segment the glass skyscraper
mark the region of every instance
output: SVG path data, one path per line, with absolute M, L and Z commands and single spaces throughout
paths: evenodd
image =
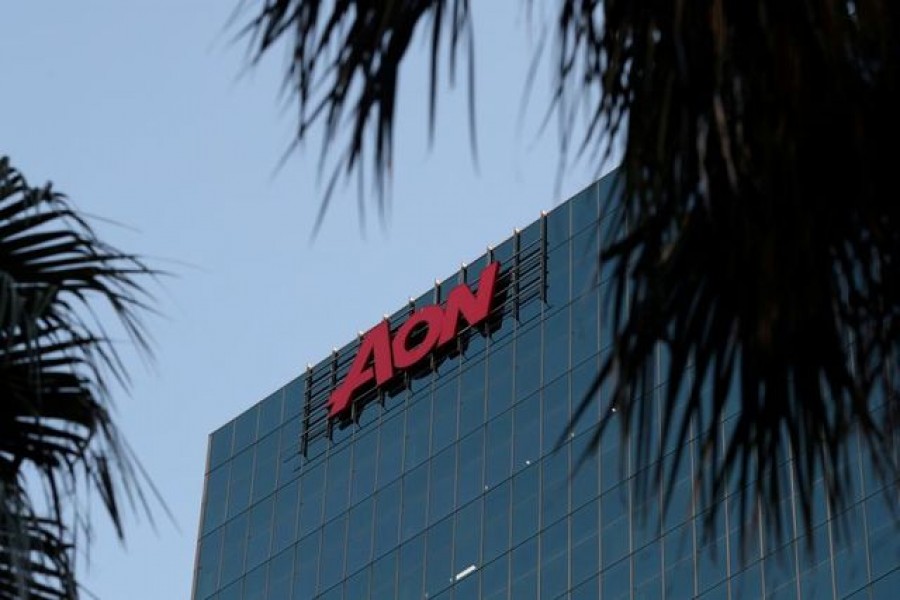
M 853 447 L 855 484 L 847 513 L 832 516 L 824 505 L 813 507 L 813 546 L 808 546 L 795 496 L 787 496 L 782 507 L 787 530 L 777 543 L 755 519 L 740 542 L 733 501 L 723 494 L 716 540 L 707 540 L 691 483 L 700 463 L 693 444 L 676 483 L 672 505 L 663 516 L 658 496 L 637 497 L 631 453 L 622 450 L 618 426 L 609 427 L 596 452 L 585 452 L 605 399 L 601 390 L 593 412 L 567 431 L 572 411 L 591 384 L 611 343 L 609 317 L 602 304 L 608 273 L 597 266 L 600 233 L 615 224 L 616 214 L 600 214 L 613 181 L 607 176 L 391 315 L 381 347 L 366 336 L 347 345 L 210 435 L 193 594 L 195 600 L 509 599 L 820 598 L 891 599 L 900 597 L 900 537 L 894 519 L 898 505 L 896 493 L 883 491 L 861 450 Z M 447 306 L 451 291 L 462 285 L 472 301 L 485 283 L 479 278 L 494 261 L 500 264 L 487 318 L 472 327 L 464 310 L 458 327 L 436 342 L 438 320 L 403 329 L 412 315 L 441 315 L 429 306 Z M 329 402 L 335 390 L 363 369 L 367 372 L 345 412 L 329 417 Z M 430 345 L 440 348 L 403 367 L 396 353 Z M 791 461 L 780 467 L 787 486 L 792 485 Z M 354 361 L 361 351 L 373 360 Z

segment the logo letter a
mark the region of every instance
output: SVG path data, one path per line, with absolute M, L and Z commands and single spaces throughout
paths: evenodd
M 386 319 L 374 327 L 365 335 L 348 373 L 341 385 L 333 392 L 329 400 L 329 416 L 334 416 L 344 411 L 349 405 L 355 392 L 374 379 L 377 385 L 381 385 L 390 379 L 394 374 L 393 361 L 390 345 L 390 332 L 388 323 Z

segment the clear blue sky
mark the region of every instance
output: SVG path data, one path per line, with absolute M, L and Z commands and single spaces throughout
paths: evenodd
M 529 114 L 519 122 L 520 98 L 533 49 L 519 0 L 475 3 L 480 171 L 471 166 L 464 90 L 441 97 L 435 147 L 428 150 L 425 45 L 421 43 L 402 73 L 391 211 L 383 226 L 371 215 L 361 236 L 355 184 L 339 190 L 318 238 L 309 242 L 320 195 L 315 170 L 318 146 L 314 141 L 276 173 L 276 166 L 291 138 L 293 112 L 278 95 L 283 55 L 274 55 L 258 69 L 246 71 L 246 44 L 232 41 L 237 28 L 226 23 L 236 1 L 14 2 L 4 6 L 0 56 L 4 83 L 0 112 L 0 150 L 36 184 L 50 179 L 84 211 L 121 224 L 95 223 L 104 238 L 175 274 L 154 288 L 161 316 L 148 319 L 157 359 L 148 367 L 128 346 L 121 347 L 134 379 L 130 391 L 116 391 L 117 420 L 176 517 L 175 526 L 157 509 L 155 529 L 146 519 L 129 513 L 126 544 L 121 545 L 97 509 L 89 558 L 78 557 L 87 587 L 103 599 L 176 599 L 189 597 L 208 433 L 271 392 L 413 296 L 502 239 L 593 180 L 594 168 L 571 168 L 557 186 L 558 147 L 555 127 L 536 137 L 546 103 L 547 76 L 539 78 Z

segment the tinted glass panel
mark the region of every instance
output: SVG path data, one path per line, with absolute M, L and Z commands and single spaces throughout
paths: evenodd
M 209 462 L 208 468 L 211 470 L 225 462 L 231 455 L 233 431 L 233 423 L 232 421 L 212 434 L 210 439 Z
M 700 512 L 692 478 L 709 467 L 707 453 L 698 441 L 689 441 L 676 468 L 669 509 L 663 513 L 658 495 L 635 485 L 636 441 L 625 438 L 616 412 L 598 439 L 596 424 L 609 407 L 611 379 L 593 390 L 599 367 L 611 356 L 614 324 L 608 304 L 610 263 L 597 265 L 598 249 L 628 231 L 622 210 L 606 202 L 607 178 L 560 207 L 439 285 L 441 299 L 460 281 L 476 282 L 488 260 L 502 260 L 498 292 L 487 324 L 466 331 L 439 356 L 431 358 L 381 388 L 360 395 L 350 417 L 329 423 L 326 403 L 336 383 L 346 376 L 360 343 L 354 340 L 211 435 L 195 573 L 195 598 L 205 600 L 429 598 L 435 600 L 542 598 L 551 600 L 693 598 L 843 598 L 893 600 L 900 581 L 900 544 L 895 523 L 896 492 L 887 493 L 865 451 L 851 438 L 848 473 L 859 486 L 850 490 L 843 516 L 826 508 L 822 479 L 813 486 L 809 508 L 814 532 L 807 538 L 792 463 L 785 459 L 774 475 L 785 494 L 776 510 L 785 525 L 784 538 L 776 541 L 753 509 L 742 515 L 734 487 L 723 491 L 714 540 L 704 538 L 706 515 Z M 657 379 L 641 401 L 654 420 L 648 448 L 655 453 L 671 358 L 663 347 L 649 373 Z M 737 389 L 731 389 L 721 422 L 703 423 L 725 439 L 734 431 L 741 404 Z M 409 315 L 409 306 L 400 306 L 391 319 L 395 328 Z M 436 302 L 435 290 L 427 285 L 418 305 Z M 579 407 L 586 409 L 574 425 L 568 420 Z M 670 439 L 664 453 L 675 452 L 679 441 Z M 875 418 L 887 419 L 884 408 L 876 408 Z M 873 406 L 887 402 L 883 394 L 874 398 Z

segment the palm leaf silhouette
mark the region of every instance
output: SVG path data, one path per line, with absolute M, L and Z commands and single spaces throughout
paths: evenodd
M 890 151 L 900 133 L 898 74 L 900 67 L 900 5 L 883 0 L 798 2 L 722 0 L 680 2 L 617 0 L 560 0 L 550 23 L 556 46 L 553 109 L 558 112 L 564 146 L 601 165 L 618 143 L 624 151 L 616 194 L 606 201 L 622 206 L 620 223 L 598 257 L 614 274 L 606 308 L 613 313 L 615 343 L 577 415 L 583 415 L 604 385 L 610 387 L 606 416 L 597 428 L 593 448 L 614 420 L 637 447 L 638 488 L 669 493 L 689 439 L 698 438 L 702 467 L 696 485 L 710 527 L 714 527 L 722 493 L 738 493 L 742 524 L 760 503 L 777 538 L 783 526 L 776 506 L 786 493 L 775 467 L 790 460 L 805 527 L 810 530 L 813 487 L 821 477 L 830 509 L 839 515 L 852 484 L 845 466 L 849 439 L 858 435 L 885 482 L 897 481 L 896 438 L 900 330 L 900 223 Z M 334 150 L 335 139 L 348 142 L 330 181 L 361 173 L 368 155 L 379 190 L 390 172 L 397 70 L 417 29 L 429 34 L 432 86 L 428 105 L 436 106 L 434 78 L 443 59 L 453 68 L 456 55 L 471 48 L 471 12 L 465 0 L 404 2 L 265 0 L 247 26 L 257 61 L 283 40 L 292 51 L 284 86 L 298 98 L 298 143 L 315 123 L 325 125 L 324 157 Z M 650 405 L 657 384 L 665 381 L 660 411 Z M 729 400 L 738 404 L 737 416 L 722 427 Z M 656 373 L 656 360 L 663 356 L 664 370 Z M 350 136 L 339 136 L 346 122 Z
M 136 464 L 111 419 L 109 377 L 126 382 L 126 374 L 114 346 L 93 314 L 99 310 L 111 310 L 133 341 L 146 350 L 147 342 L 138 313 L 146 308 L 147 294 L 138 280 L 152 273 L 142 262 L 101 242 L 82 218 L 49 186 L 32 188 L 4 156 L 0 160 L 0 397 L 4 398 L 0 408 L 0 598 L 78 598 L 79 590 L 74 571 L 75 545 L 86 535 L 89 516 L 83 506 L 83 491 L 97 492 L 120 537 L 123 533 L 121 515 L 123 497 L 146 508 Z

